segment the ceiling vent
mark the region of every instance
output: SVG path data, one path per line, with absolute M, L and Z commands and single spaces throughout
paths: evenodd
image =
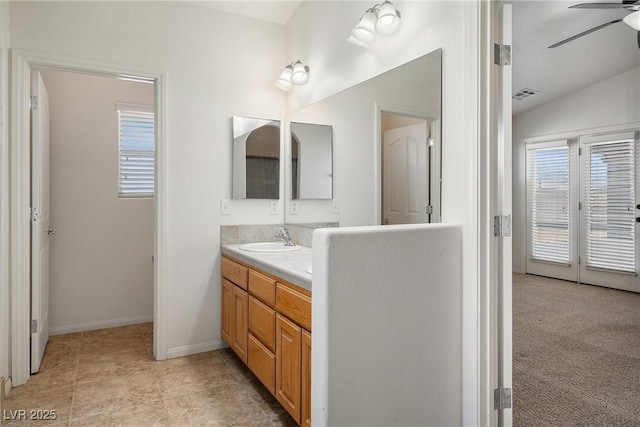
M 539 91 L 527 88 L 523 88 L 525 89 L 520 90 L 513 95 L 512 98 L 514 100 L 522 100 L 530 96 L 537 94 Z

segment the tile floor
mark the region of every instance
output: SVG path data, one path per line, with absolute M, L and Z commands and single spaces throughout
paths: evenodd
M 12 390 L 3 408 L 2 425 L 126 426 L 296 426 L 295 422 L 230 349 L 216 351 L 162 361 L 155 361 L 152 356 L 153 328 L 151 323 L 50 337 L 46 350 L 40 372 L 32 377 L 27 384 Z M 56 421 L 25 421 L 11 420 L 11 414 L 18 410 L 25 410 L 28 418 L 31 410 L 56 410 Z

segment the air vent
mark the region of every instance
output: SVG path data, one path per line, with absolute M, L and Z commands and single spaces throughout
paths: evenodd
M 539 91 L 527 88 L 525 88 L 515 93 L 512 97 L 512 99 L 517 100 L 521 100 L 533 95 L 534 95 L 539 92 Z

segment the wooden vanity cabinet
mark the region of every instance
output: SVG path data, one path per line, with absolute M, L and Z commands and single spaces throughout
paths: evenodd
M 248 327 L 247 323 L 248 301 L 248 293 L 234 284 L 223 278 L 222 281 L 222 310 L 221 333 L 222 337 L 246 364 L 247 359 L 247 337 Z
M 307 330 L 302 330 L 302 339 L 301 343 L 302 347 L 301 362 L 301 424 L 304 427 L 311 427 L 311 335 Z
M 295 420 L 298 424 L 310 426 L 311 392 L 311 303 L 311 297 L 292 285 L 282 284 L 278 279 L 226 257 L 222 259 L 222 309 L 221 334 L 223 338 L 263 384 L 276 398 Z

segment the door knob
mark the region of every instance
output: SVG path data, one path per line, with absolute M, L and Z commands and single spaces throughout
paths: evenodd
M 55 235 L 56 233 L 56 229 L 48 229 L 47 231 L 48 235 Z
M 637 204 L 636 207 L 636 209 L 640 210 L 640 204 Z

